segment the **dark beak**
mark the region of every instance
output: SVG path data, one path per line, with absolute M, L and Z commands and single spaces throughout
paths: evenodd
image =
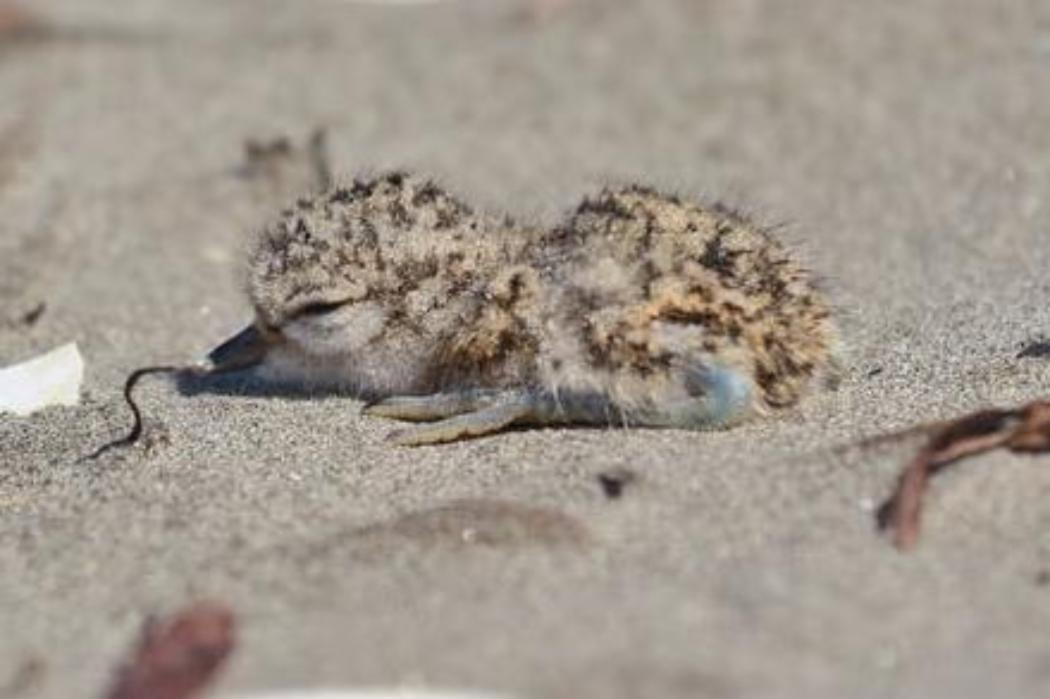
M 234 371 L 251 367 L 262 362 L 272 341 L 268 336 L 263 333 L 254 325 L 250 325 L 239 333 L 221 344 L 207 355 L 211 372 L 223 372 Z

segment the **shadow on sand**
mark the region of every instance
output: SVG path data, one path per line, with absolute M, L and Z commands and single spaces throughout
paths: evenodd
M 277 382 L 268 378 L 263 380 L 253 368 L 237 371 L 214 373 L 198 373 L 190 371 L 179 371 L 174 378 L 175 386 L 180 395 L 190 397 L 203 394 L 249 397 L 278 397 L 297 400 L 306 400 L 336 396 L 368 401 L 375 398 L 351 390 L 320 386 L 313 386 L 290 382 Z

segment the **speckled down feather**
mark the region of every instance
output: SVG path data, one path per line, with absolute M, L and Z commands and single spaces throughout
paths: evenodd
M 688 418 L 662 416 L 663 405 L 679 405 L 711 388 L 703 377 L 729 375 L 742 383 L 754 410 L 792 405 L 830 364 L 835 338 L 828 305 L 805 269 L 770 234 L 743 217 L 721 207 L 707 207 L 643 187 L 609 188 L 585 200 L 559 225 L 549 229 L 520 225 L 508 217 L 481 214 L 431 181 L 394 171 L 300 201 L 261 235 L 251 262 L 250 292 L 260 326 L 282 338 L 263 368 L 279 379 L 352 390 L 369 397 L 465 390 L 518 388 L 556 397 L 595 399 L 616 419 L 655 424 L 688 424 Z

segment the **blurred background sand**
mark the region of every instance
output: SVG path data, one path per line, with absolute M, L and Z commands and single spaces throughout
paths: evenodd
M 908 3 L 754 0 L 576 0 L 558 3 L 455 1 L 396 6 L 331 0 L 31 0 L 36 25 L 0 20 L 0 364 L 7 365 L 75 339 L 88 362 L 83 403 L 21 419 L 0 415 L 0 688 L 34 657 L 43 669 L 20 697 L 96 697 L 146 616 L 203 597 L 228 601 L 239 614 L 242 638 L 221 690 L 405 684 L 501 691 L 522 697 L 940 697 L 1037 696 L 1050 682 L 1050 462 L 1001 454 L 975 459 L 937 480 L 929 499 L 923 539 L 915 554 L 900 555 L 872 530 L 872 509 L 889 491 L 914 442 L 863 451 L 834 448 L 860 437 L 993 404 L 1011 405 L 1050 393 L 1050 357 L 1017 355 L 1050 332 L 1050 5 L 1040 1 L 920 0 Z M 737 205 L 781 230 L 823 276 L 839 307 L 849 363 L 844 383 L 790 413 L 723 433 L 540 430 L 415 451 L 385 446 L 389 423 L 359 418 L 355 399 L 196 394 L 154 380 L 140 390 L 154 446 L 84 464 L 75 459 L 127 427 L 120 382 L 137 365 L 195 358 L 250 317 L 240 286 L 241 252 L 251 229 L 307 186 L 294 154 L 274 177 L 245 168 L 245 143 L 287 138 L 298 150 L 315 128 L 326 128 L 332 165 L 343 176 L 384 165 L 421 168 L 486 206 L 547 222 L 605 181 L 641 180 Z M 596 476 L 617 468 L 638 474 L 619 499 L 605 498 Z

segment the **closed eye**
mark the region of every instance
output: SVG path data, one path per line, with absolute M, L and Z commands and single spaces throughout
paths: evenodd
M 321 302 L 311 303 L 304 306 L 295 311 L 291 316 L 293 318 L 320 316 L 334 311 L 348 304 L 350 300 L 342 300 L 333 302 Z

